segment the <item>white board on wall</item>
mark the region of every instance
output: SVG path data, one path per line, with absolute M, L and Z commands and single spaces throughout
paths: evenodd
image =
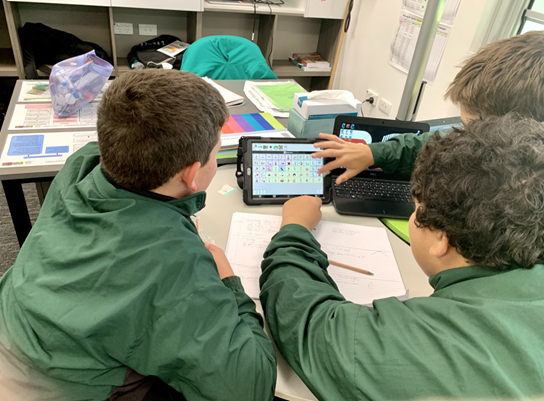
M 111 5 L 115 7 L 131 7 L 136 8 L 159 9 L 168 10 L 191 11 L 203 11 L 203 0 L 111 0 Z
M 344 19 L 344 17 L 347 4 L 348 0 L 308 0 L 305 15 L 305 17 L 310 18 Z
M 7 1 L 28 2 L 37 3 L 58 4 L 80 5 L 99 6 L 110 6 L 110 0 L 9 0 Z

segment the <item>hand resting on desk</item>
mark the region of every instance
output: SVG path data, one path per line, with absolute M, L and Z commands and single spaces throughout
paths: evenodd
M 320 133 L 319 137 L 327 141 L 315 143 L 313 147 L 325 149 L 312 154 L 312 158 L 337 158 L 325 165 L 317 171 L 320 174 L 342 167 L 346 167 L 346 171 L 337 178 L 336 183 L 340 184 L 348 180 L 369 167 L 374 165 L 374 158 L 371 149 L 366 145 L 351 143 L 345 141 L 334 135 Z

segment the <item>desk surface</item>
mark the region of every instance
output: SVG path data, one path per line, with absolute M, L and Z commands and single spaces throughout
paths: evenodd
M 232 214 L 236 212 L 255 213 L 273 215 L 281 215 L 282 206 L 270 206 L 250 207 L 244 204 L 242 198 L 242 191 L 237 187 L 235 175 L 235 166 L 227 165 L 219 168 L 215 177 L 208 188 L 206 206 L 199 214 L 202 232 L 214 240 L 216 244 L 224 250 L 226 247 Z M 432 293 L 432 289 L 428 283 L 427 277 L 421 270 L 413 258 L 410 247 L 387 229 L 388 235 L 405 284 L 409 292 L 409 297 L 426 296 Z M 287 364 L 277 351 L 278 361 L 278 376 L 276 388 L 276 395 L 287 400 L 317 400 L 301 380 Z M 332 205 L 326 205 L 322 208 L 323 220 L 376 227 L 384 227 L 378 219 L 352 216 L 345 216 L 337 214 Z M 237 190 L 225 196 L 218 192 L 226 183 Z M 258 312 L 262 313 L 261 304 L 257 301 Z
M 17 133 L 17 135 L 63 132 L 80 132 L 93 130 L 93 128 L 65 128 L 53 129 L 27 130 L 7 131 L 13 115 L 16 104 L 24 104 L 18 103 L 19 95 L 23 86 L 23 81 L 18 79 L 13 93 L 0 134 L 0 155 L 6 143 L 7 135 Z M 27 166 L 4 168 L 0 168 L 0 180 L 24 180 L 50 178 L 52 179 L 64 165 L 46 165 L 44 166 Z M 247 97 L 243 104 L 238 106 L 229 107 L 230 114 L 234 114 L 255 113 L 259 111 Z M 245 80 L 218 80 L 217 82 L 226 88 L 231 90 L 245 97 L 243 90 Z M 282 125 L 287 126 L 288 118 L 276 118 Z M 31 104 L 40 104 L 40 102 L 34 102 Z M 41 104 L 46 104 L 51 102 L 45 102 Z M 262 80 L 265 82 L 270 80 Z

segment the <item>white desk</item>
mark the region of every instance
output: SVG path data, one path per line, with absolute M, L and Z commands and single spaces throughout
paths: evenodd
M 232 214 L 236 212 L 255 213 L 273 215 L 281 215 L 282 206 L 267 206 L 251 207 L 244 204 L 242 198 L 242 191 L 237 187 L 234 165 L 226 165 L 219 168 L 215 177 L 208 188 L 206 206 L 199 214 L 202 231 L 214 240 L 217 246 L 225 250 Z M 409 297 L 427 296 L 432 293 L 427 277 L 421 270 L 414 259 L 411 252 L 410 247 L 389 230 L 387 230 L 388 235 L 405 284 L 409 291 Z M 281 355 L 277 351 L 278 367 L 278 375 L 276 387 L 276 396 L 288 400 L 296 401 L 317 400 L 301 380 L 287 364 Z M 376 218 L 372 218 L 338 215 L 331 204 L 322 206 L 323 220 L 377 227 L 386 227 Z M 226 197 L 217 192 L 226 184 L 237 190 Z M 258 312 L 264 315 L 259 301 L 256 301 Z M 269 334 L 268 328 L 266 327 L 267 334 Z

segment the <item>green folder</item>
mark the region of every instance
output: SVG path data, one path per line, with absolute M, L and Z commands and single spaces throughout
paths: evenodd
M 408 231 L 408 220 L 402 219 L 382 218 L 381 221 L 394 233 L 400 238 L 407 243 L 410 244 L 410 241 Z
M 272 85 L 256 85 L 255 87 L 259 89 L 265 96 L 269 98 L 273 105 L 280 110 L 289 111 L 293 106 L 294 93 L 303 93 L 308 92 L 297 83 L 285 83 L 283 84 L 279 83 Z

